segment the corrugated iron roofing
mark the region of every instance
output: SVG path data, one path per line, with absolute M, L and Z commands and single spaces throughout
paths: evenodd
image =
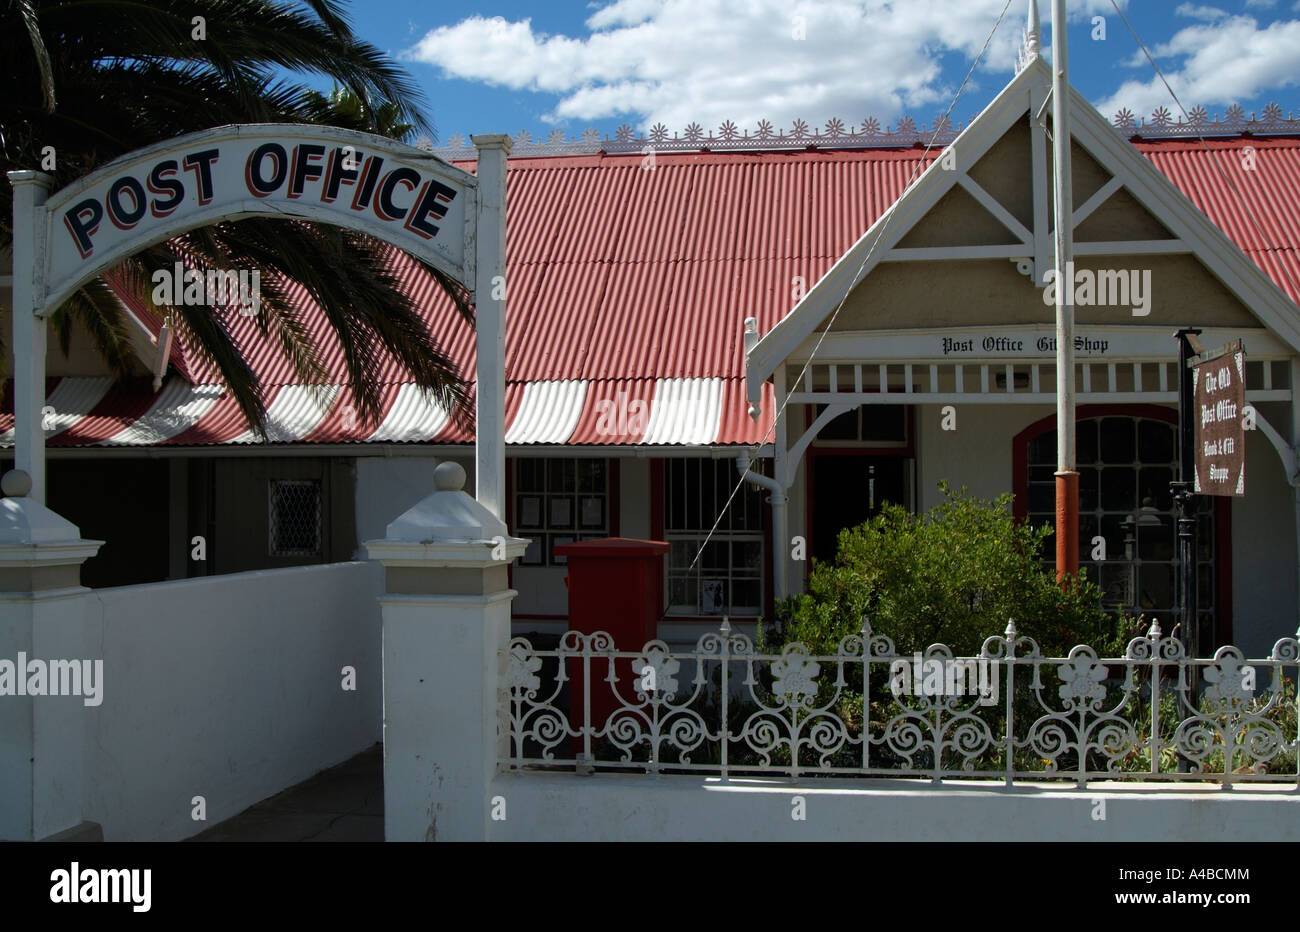
M 123 430 L 103 441 L 107 445 L 137 446 L 157 444 L 183 433 L 201 420 L 219 399 L 223 391 L 222 386 L 214 384 L 193 385 L 180 378 L 170 378 L 162 388 L 151 407 L 139 418 Z
M 505 442 L 512 444 L 564 444 L 572 434 L 583 409 L 588 383 L 581 380 L 561 380 L 525 383 L 519 408 L 505 434 Z
M 654 428 L 667 442 L 756 443 L 764 439 L 774 409 L 769 389 L 758 425 L 748 417 L 744 395 L 742 320 L 753 315 L 765 333 L 795 305 L 796 277 L 806 292 L 903 192 L 908 181 L 940 153 L 913 148 L 897 150 L 656 154 L 652 169 L 644 154 L 511 159 L 508 171 L 507 427 L 513 442 L 552 443 L 568 429 L 568 443 L 647 442 L 599 433 L 597 405 L 624 397 L 658 401 L 660 421 L 670 409 L 701 415 Z M 1300 139 L 1242 139 L 1210 141 L 1138 141 L 1134 145 L 1296 301 L 1300 299 Z M 305 442 L 392 441 L 471 442 L 473 436 L 419 396 L 396 361 L 387 358 L 371 376 L 381 387 L 385 414 L 379 424 L 359 424 L 342 389 L 323 407 L 294 385 L 292 369 L 252 320 L 232 313 L 226 319 L 266 391 L 273 414 L 273 435 Z M 70 424 L 50 441 L 57 445 L 148 440 L 150 423 L 185 424 L 158 411 L 146 382 L 103 389 L 84 412 L 91 386 L 64 378 L 51 386 L 68 397 L 55 406 Z M 432 279 L 406 254 L 391 249 L 391 267 L 428 321 L 432 336 L 468 378 L 473 376 L 474 335 Z M 216 399 L 203 394 L 199 421 L 155 443 L 178 444 L 246 442 L 245 425 L 228 393 Z M 324 314 L 300 285 L 290 284 L 295 304 L 318 343 L 330 386 L 346 384 L 342 355 Z M 175 346 L 172 359 L 184 378 L 200 386 L 220 380 L 191 348 Z M 155 335 L 160 321 L 145 308 L 131 308 Z M 148 410 L 150 418 L 138 433 L 121 434 Z M 1253 147 L 1254 168 L 1246 168 L 1246 146 Z M 717 406 L 715 434 L 706 430 Z M 1257 233 L 1246 204 L 1264 231 Z M 0 431 L 13 425 L 0 416 Z
M 1300 303 L 1300 140 L 1292 138 L 1192 141 L 1138 141 L 1136 147 L 1281 287 L 1293 301 Z
M 387 387 L 394 390 L 393 400 L 387 403 L 387 412 L 379 425 L 371 433 L 363 433 L 358 439 L 374 442 L 422 442 L 432 440 L 446 425 L 450 414 L 428 400 L 421 388 L 413 383 Z
M 99 444 L 120 433 L 136 422 L 153 406 L 155 396 L 151 389 L 150 378 L 131 378 L 123 382 L 113 382 L 84 415 L 76 416 L 70 425 L 55 435 L 47 431 L 47 445 L 59 447 L 82 446 Z M 62 379 L 48 397 L 47 404 L 58 412 L 75 412 L 96 394 L 99 379 L 79 378 Z M 71 404 L 66 401 L 65 390 L 68 394 L 77 393 L 82 404 Z

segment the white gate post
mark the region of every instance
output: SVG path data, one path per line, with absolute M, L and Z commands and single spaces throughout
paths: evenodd
M 367 554 L 385 567 L 385 588 L 382 596 L 385 838 L 389 841 L 487 840 L 492 805 L 488 793 L 503 743 L 497 729 L 501 656 L 510 638 L 510 606 L 516 591 L 508 587 L 508 565 L 523 553 L 529 541 L 506 536 L 505 524 L 463 491 L 465 469 L 453 462 L 444 462 L 435 469 L 436 490 L 389 525 L 385 539 L 366 542 Z
M 103 661 L 86 652 L 86 589 L 80 585 L 80 567 L 104 542 L 82 539 L 77 527 L 30 498 L 31 480 L 21 471 L 6 472 L 0 485 L 7 497 L 0 501 L 0 658 L 14 665 L 14 693 L 0 699 L 0 840 L 42 840 L 64 832 L 88 841 L 93 832 L 83 825 L 84 762 L 88 709 L 87 682 L 70 671 L 59 679 L 66 686 L 78 683 L 83 695 L 27 695 L 30 664 L 45 666 L 39 689 L 48 694 L 55 689 L 53 661 L 84 661 Z M 125 684 L 94 682 L 101 702 L 105 689 L 125 688 Z
M 42 505 L 45 500 L 45 446 L 41 411 L 45 400 L 46 324 L 44 317 L 44 297 L 46 212 L 43 206 L 53 181 L 52 176 L 37 171 L 26 170 L 7 172 L 13 191 L 12 301 L 15 396 L 15 469 L 23 471 L 31 478 L 31 492 L 27 497 Z
M 507 135 L 475 135 L 470 137 L 477 150 L 478 199 L 475 280 L 476 335 L 476 498 L 496 517 L 504 519 L 505 489 L 504 435 L 505 431 L 505 334 L 507 314 L 506 249 L 506 170 L 511 141 Z

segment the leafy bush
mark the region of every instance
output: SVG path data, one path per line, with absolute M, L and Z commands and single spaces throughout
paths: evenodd
M 859 632 L 864 616 L 869 619 L 874 633 L 890 636 L 901 655 L 921 651 L 935 642 L 947 643 L 957 655 L 977 655 L 985 638 L 1004 633 L 1009 619 L 1014 619 L 1019 634 L 1034 638 L 1045 656 L 1064 656 L 1074 644 L 1089 643 L 1103 656 L 1119 653 L 1136 630 L 1130 619 L 1112 617 L 1100 608 L 1100 590 L 1081 573 L 1068 586 L 1058 586 L 1054 572 L 1040 564 L 1039 554 L 1050 527 L 1033 528 L 1011 516 L 1009 493 L 989 502 L 939 483 L 944 500 L 922 517 L 890 503 L 872 520 L 840 533 L 835 563 L 815 562 L 806 594 L 791 597 L 776 607 L 783 632 L 764 631 L 766 644 L 777 648 L 786 641 L 802 641 L 816 654 L 834 654 L 842 637 Z

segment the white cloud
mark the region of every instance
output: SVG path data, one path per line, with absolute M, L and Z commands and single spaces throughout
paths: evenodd
M 1177 15 L 1209 22 L 1213 22 L 1227 17 L 1228 15 L 1224 10 L 1214 7 L 1194 4 L 1185 2 L 1179 5 L 1175 11 Z
M 729 119 L 751 132 L 759 119 L 768 119 L 781 129 L 800 117 L 815 126 L 834 116 L 855 124 L 871 116 L 886 124 L 904 113 L 926 123 L 945 110 L 960 80 L 984 42 L 1006 0 L 858 0 L 618 0 L 594 11 L 587 21 L 587 36 L 548 35 L 534 30 L 531 22 L 474 16 L 430 32 L 402 57 L 440 67 L 445 75 L 520 90 L 542 91 L 558 95 L 559 101 L 545 119 L 583 121 L 622 116 L 642 130 L 660 122 L 677 132 L 694 120 L 710 130 Z M 1025 0 L 1014 0 L 981 66 L 995 89 L 1010 78 L 1024 23 Z M 1109 0 L 1087 0 L 1072 5 L 1072 17 L 1111 8 Z M 943 63 L 962 62 L 945 77 Z M 794 38 L 800 16 L 805 39 Z
M 1300 83 L 1296 67 L 1296 49 L 1300 47 L 1300 21 L 1276 21 L 1262 28 L 1252 16 L 1236 15 L 1215 23 L 1190 26 L 1179 31 L 1168 41 L 1150 50 L 1184 106 L 1189 109 L 1198 104 L 1209 107 L 1258 97 L 1269 92 Z M 1178 116 L 1177 108 L 1159 78 L 1152 73 L 1151 78 L 1127 81 L 1110 97 L 1098 103 L 1098 109 L 1109 118 L 1125 106 L 1141 117 L 1149 116 L 1156 107 L 1165 106 Z M 1139 66 L 1151 70 L 1143 57 Z

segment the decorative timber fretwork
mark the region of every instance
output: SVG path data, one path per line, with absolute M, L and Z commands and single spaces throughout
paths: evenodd
M 698 121 L 672 133 L 660 122 L 644 132 L 622 123 L 611 136 L 589 127 L 574 136 L 557 129 L 538 137 L 524 129 L 512 138 L 512 159 L 605 153 L 611 154 L 655 152 L 748 151 L 905 147 L 919 145 L 946 146 L 957 138 L 964 127 L 939 116 L 928 124 L 903 115 L 894 124 L 869 117 L 857 122 L 833 117 L 818 125 L 798 118 L 787 128 L 778 128 L 766 119 L 743 129 L 730 119 L 707 131 Z M 1146 119 L 1138 119 L 1128 108 L 1117 112 L 1111 122 L 1117 132 L 1126 137 L 1146 139 L 1234 136 L 1248 133 L 1255 136 L 1300 134 L 1300 114 L 1286 112 L 1274 102 L 1256 114 L 1234 105 L 1212 119 L 1204 106 L 1192 107 L 1186 120 L 1174 116 L 1167 107 L 1159 107 Z M 422 146 L 446 160 L 473 160 L 477 152 L 461 133 L 455 133 L 439 148 L 426 140 Z
M 906 362 L 818 362 L 804 369 L 795 363 L 787 367 L 791 404 L 837 405 L 910 404 L 1055 404 L 1055 365 L 1047 362 L 978 362 L 937 359 Z M 1081 403 L 1177 403 L 1177 361 L 1087 361 L 1075 365 L 1077 396 Z M 1287 360 L 1251 359 L 1247 375 L 1247 400 L 1253 403 L 1292 400 Z

